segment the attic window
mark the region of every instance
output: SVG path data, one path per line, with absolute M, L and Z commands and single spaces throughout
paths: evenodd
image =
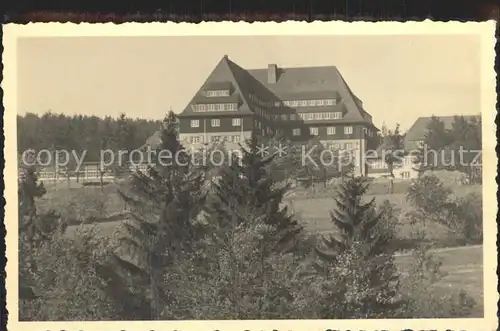
M 209 90 L 205 92 L 205 93 L 207 97 L 215 97 L 228 96 L 230 95 L 229 90 Z

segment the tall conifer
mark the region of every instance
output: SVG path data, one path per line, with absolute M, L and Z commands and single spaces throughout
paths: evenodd
M 346 182 L 341 188 L 335 201 L 337 206 L 331 213 L 331 220 L 339 231 L 324 239 L 324 244 L 316 250 L 320 262 L 318 265 L 324 276 L 335 280 L 333 288 L 326 290 L 323 318 L 356 318 L 379 317 L 387 315 L 399 308 L 400 302 L 397 296 L 398 280 L 390 241 L 392 237 L 380 231 L 379 222 L 384 215 L 376 212 L 374 201 L 362 202 L 368 188 L 364 178 L 356 177 Z
M 159 319 L 170 313 L 164 311 L 165 303 L 174 300 L 169 294 L 163 279 L 168 272 L 168 267 L 181 257 L 183 253 L 192 249 L 193 243 L 201 233 L 199 227 L 194 221 L 205 198 L 201 190 L 203 178 L 197 171 L 194 175 L 190 170 L 190 157 L 178 140 L 177 121 L 174 113 L 170 112 L 165 118 L 162 133 L 162 143 L 156 151 L 156 163 L 150 167 L 145 174 L 139 171 L 132 174 L 128 184 L 128 188 L 120 190 L 121 195 L 131 209 L 132 222 L 125 223 L 126 235 L 121 238 L 128 249 L 126 253 L 122 251 L 117 254 L 117 260 L 129 272 L 135 275 L 137 283 L 147 284 L 149 288 L 148 294 L 151 304 L 151 319 Z

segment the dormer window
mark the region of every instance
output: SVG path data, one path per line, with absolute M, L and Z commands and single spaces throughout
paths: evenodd
M 205 92 L 205 93 L 207 97 L 217 97 L 228 96 L 230 95 L 229 90 L 209 90 Z

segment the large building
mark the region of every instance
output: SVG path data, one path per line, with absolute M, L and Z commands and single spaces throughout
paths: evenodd
M 185 144 L 196 145 L 215 143 L 224 140 L 229 148 L 250 137 L 253 131 L 268 136 L 284 136 L 294 141 L 301 142 L 316 137 L 328 148 L 352 152 L 357 165 L 356 170 L 357 175 L 366 175 L 368 167 L 360 165 L 366 149 L 372 148 L 376 143 L 377 128 L 373 124 L 371 116 L 365 111 L 361 100 L 354 95 L 336 67 L 332 66 L 316 67 L 281 68 L 274 64 L 269 64 L 267 69 L 259 69 L 245 70 L 224 56 L 183 111 L 179 115 L 180 140 Z

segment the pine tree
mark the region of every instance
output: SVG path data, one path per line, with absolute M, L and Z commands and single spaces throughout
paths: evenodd
M 289 188 L 288 184 L 279 186 L 270 175 L 270 167 L 275 155 L 266 156 L 264 146 L 260 144 L 258 137 L 254 134 L 241 148 L 241 157 L 234 156 L 227 166 L 222 167 L 220 171 L 220 180 L 214 185 L 215 197 L 206 212 L 212 216 L 221 219 L 229 219 L 227 213 L 232 201 L 241 206 L 250 206 L 261 213 L 265 224 L 273 227 L 279 243 L 280 249 L 287 250 L 291 249 L 296 242 L 298 235 L 302 229 L 297 222 L 288 212 L 287 208 L 281 206 L 284 195 Z
M 336 209 L 330 213 L 332 221 L 340 233 L 325 238 L 324 244 L 317 248 L 316 252 L 319 259 L 317 266 L 324 277 L 333 281 L 331 288 L 325 290 L 323 318 L 360 318 L 390 316 L 400 305 L 397 295 L 398 281 L 390 241 L 392 237 L 380 231 L 379 222 L 384 215 L 376 212 L 374 200 L 363 202 L 363 197 L 369 188 L 364 178 L 356 177 L 346 182 L 341 188 L 336 199 Z
M 121 197 L 131 206 L 133 221 L 125 224 L 125 229 L 128 234 L 122 238 L 123 244 L 130 249 L 128 253 L 120 252 L 116 255 L 117 260 L 129 274 L 135 274 L 135 279 L 138 283 L 149 286 L 148 296 L 151 303 L 151 309 L 150 316 L 144 316 L 153 319 L 159 319 L 169 312 L 162 312 L 163 306 L 176 298 L 169 297 L 169 293 L 162 278 L 168 273 L 167 267 L 193 248 L 193 244 L 202 233 L 198 225 L 194 221 L 205 198 L 201 190 L 203 178 L 198 172 L 194 174 L 190 171 L 189 156 L 178 140 L 177 123 L 174 112 L 170 112 L 165 119 L 162 134 L 162 144 L 156 152 L 157 156 L 156 164 L 148 169 L 147 173 L 137 172 L 132 175 L 127 189 L 120 190 Z M 136 255 L 126 257 L 130 252 Z

